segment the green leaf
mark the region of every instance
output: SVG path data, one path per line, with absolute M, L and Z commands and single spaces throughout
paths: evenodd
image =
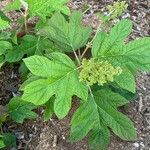
M 54 112 L 54 99 L 56 98 L 52 97 L 51 97 L 49 101 L 45 104 L 46 108 L 44 112 L 44 121 L 49 121 L 47 120 L 51 119 L 52 116 Z
M 137 93 L 133 93 L 126 90 L 122 89 L 115 84 L 109 86 L 111 90 L 119 94 L 124 97 L 129 101 L 133 101 L 138 98 L 138 94 Z
M 67 4 L 68 0 L 24 0 L 26 1 L 20 0 L 14 0 L 14 1 L 9 3 L 5 8 L 5 11 L 8 12 L 14 10 L 20 10 L 21 6 L 23 6 L 28 10 L 29 14 L 30 17 L 34 17 L 37 16 L 41 17 L 45 22 L 46 18 L 46 17 L 51 15 L 51 13 L 56 12 L 61 12 L 67 15 L 71 14 L 70 13 L 70 11 L 66 4 Z
M 46 18 L 46 16 L 48 16 L 53 12 L 55 11 L 64 13 L 64 14 L 68 15 L 70 14 L 70 10 L 69 9 L 66 5 L 66 3 L 69 1 L 67 0 L 27 0 L 27 2 L 29 6 L 29 12 L 31 17 L 38 16 L 39 16 L 45 20 Z
M 133 74 L 129 71 L 128 70 L 124 70 L 121 74 L 121 75 L 115 77 L 115 80 L 114 80 L 118 85 L 120 87 L 133 93 L 137 92 L 136 91 L 136 87 L 135 78 Z
M 15 31 L 13 31 L 11 35 L 11 39 L 14 44 L 18 45 L 18 41 L 17 34 L 18 33 L 16 29 Z
M 8 147 L 16 147 L 16 138 L 14 134 L 10 133 L 4 133 L 2 134 L 3 138 L 2 136 L 3 141 L 7 148 Z
M 15 10 L 19 10 L 21 8 L 21 4 L 20 0 L 15 0 L 9 3 L 5 6 L 5 11 L 7 12 Z
M 108 129 L 106 125 L 103 125 L 103 122 L 99 115 L 98 109 L 96 104 L 93 98 L 91 97 L 89 97 L 86 103 L 84 103 L 78 108 L 73 117 L 71 121 L 71 131 L 70 140 L 73 141 L 77 141 L 82 139 L 87 135 L 89 131 L 91 131 L 89 135 L 89 141 L 90 147 L 94 149 L 95 150 L 102 150 L 107 147 L 107 146 L 109 142 L 109 138 L 110 134 Z
M 40 55 L 42 55 L 45 50 L 50 50 L 51 46 L 51 42 L 49 40 L 45 39 L 30 35 L 27 35 L 23 37 L 20 42 L 22 44 L 15 46 L 14 46 L 12 50 L 7 51 L 5 60 L 8 62 L 16 62 L 20 61 L 23 57 L 24 55 L 31 56 L 35 54 Z
M 97 36 L 96 37 L 93 42 L 92 47 L 92 53 L 93 57 L 96 57 L 97 56 L 102 45 L 107 35 L 105 34 L 107 33 L 102 32 L 98 32 Z
M 11 21 L 1 10 L 0 12 L 0 30 L 2 30 L 6 29 L 10 27 L 10 21 Z
M 39 79 L 37 80 L 32 82 L 27 85 L 23 88 L 24 92 L 22 99 L 25 101 L 31 102 L 32 103 L 36 105 L 41 105 L 46 103 L 51 97 L 52 95 L 53 97 L 54 89 L 53 91 L 53 86 L 50 85 L 55 81 L 50 81 L 49 79 L 45 80 L 47 79 Z
M 27 79 L 27 74 L 28 76 L 29 71 L 24 62 L 21 62 L 19 69 L 19 73 L 21 77 L 21 78 L 23 81 Z
M 129 140 L 134 141 L 136 138 L 136 132 L 134 127 L 133 124 L 130 119 L 129 119 L 124 115 L 116 110 L 116 109 L 110 105 L 109 99 L 101 99 L 101 91 L 100 93 L 99 91 L 94 94 L 95 96 L 95 101 L 99 110 L 100 117 L 102 117 L 106 125 L 111 128 L 114 133 L 122 139 L 125 140 Z
M 10 39 L 10 35 L 12 35 L 7 31 L 8 32 L 2 31 L 0 33 L 0 39 L 1 41 L 5 41 L 9 39 Z
M 119 112 L 118 113 L 117 107 L 118 107 L 127 103 L 129 103 L 123 97 L 118 94 L 113 92 L 108 89 L 102 89 L 96 92 L 95 92 L 93 96 L 89 96 L 88 101 L 84 103 L 78 108 L 73 117 L 71 123 L 71 140 L 74 141 L 80 140 L 86 136 L 89 131 L 91 136 L 90 137 L 89 142 L 92 148 L 97 150 L 101 149 L 104 150 L 107 146 L 109 142 L 109 138 L 110 136 L 109 131 L 107 127 L 111 128 L 113 132 L 121 138 L 125 140 L 135 140 L 136 138 L 136 134 L 135 129 L 132 122 L 126 116 Z
M 125 38 L 131 33 L 132 29 L 132 21 L 127 19 L 125 19 L 121 21 L 114 26 L 111 30 L 109 36 L 110 39 L 111 37 L 111 40 L 115 42 L 124 41 Z
M 110 132 L 106 125 L 104 125 L 101 121 L 101 127 L 99 128 L 95 128 L 92 132 L 89 137 L 89 140 L 88 141 L 91 149 L 96 150 L 106 150 L 109 144 L 110 138 Z
M 110 34 L 106 36 L 106 34 L 100 32 L 97 36 L 95 40 L 94 41 L 95 45 L 94 43 L 92 50 L 93 57 L 96 57 L 102 55 L 106 55 L 108 52 L 108 56 L 109 54 L 113 54 L 111 49 L 112 49 L 118 45 L 122 44 L 125 39 L 129 34 L 132 30 L 132 22 L 129 20 L 125 19 L 123 20 L 118 23 L 111 29 Z M 100 46 L 95 47 L 96 44 Z M 98 44 L 99 43 L 101 44 Z
M 113 28 L 108 36 L 102 37 L 102 33 L 97 35 L 96 39 L 93 41 L 98 44 L 98 40 L 100 44 L 99 48 L 98 45 L 96 48 L 95 44 L 93 44 L 92 53 L 93 57 L 100 59 L 106 60 L 112 63 L 113 64 L 125 68 L 123 67 L 127 68 L 132 71 L 142 70 L 146 70 L 149 71 L 150 69 L 150 53 L 149 49 L 150 45 L 150 38 L 148 37 L 143 38 L 133 41 L 129 42 L 128 44 L 124 44 L 124 40 L 123 39 L 130 33 L 131 23 L 126 20 L 123 20 L 115 26 Z M 103 41 L 102 39 L 103 37 Z
M 70 140 L 73 141 L 77 141 L 83 139 L 87 134 L 93 127 L 97 121 L 97 109 L 95 109 L 96 107 L 96 103 L 95 105 L 94 101 L 88 99 L 87 102 L 83 103 L 77 110 L 73 116 L 72 120 L 71 121 L 71 131 Z
M 6 146 L 4 143 L 4 142 L 1 138 L 0 141 L 0 149 L 7 147 Z
M 12 46 L 10 42 L 6 41 L 0 41 L 0 55 L 5 54 L 6 50 L 10 49 L 11 51 L 12 47 Z
M 7 105 L 10 116 L 10 117 L 18 123 L 23 123 L 24 119 L 34 119 L 38 116 L 37 115 L 35 112 L 31 111 L 36 108 L 36 106 L 28 102 L 23 101 L 20 97 L 15 97 L 11 99 L 8 105 Z
M 8 21 L 4 20 L 0 17 L 0 30 L 2 30 L 6 29 L 10 27 L 10 25 Z
M 137 40 L 132 41 L 125 46 L 123 50 L 123 54 L 124 60 L 123 58 L 122 63 L 124 63 L 132 68 L 140 70 L 145 70 L 149 71 L 150 69 L 150 49 L 149 51 L 150 43 L 150 37 L 143 37 L 145 38 L 141 38 Z M 127 60 L 127 62 L 124 61 Z
M 63 15 L 59 13 L 55 13 L 49 21 L 48 20 L 47 26 L 44 27 L 40 32 L 42 35 L 47 36 L 49 37 L 60 50 L 60 51 L 64 51 L 69 52 L 74 51 L 86 45 L 88 39 L 91 34 L 91 28 L 82 26 L 81 23 L 82 16 L 80 12 L 74 12 L 71 16 L 69 22 L 65 19 Z
M 37 76 L 35 76 L 30 73 L 30 75 L 29 73 L 26 79 L 22 84 L 19 89 L 21 91 L 23 91 L 25 87 L 26 86 L 30 83 L 39 79 L 41 78 Z
M 40 105 L 45 104 L 54 94 L 56 97 L 54 104 L 54 111 L 59 118 L 61 118 L 65 117 L 70 109 L 71 105 L 72 96 L 75 95 L 84 100 L 88 99 L 87 98 L 87 87 L 85 83 L 80 82 L 78 78 L 79 74 L 74 64 L 70 58 L 66 55 L 61 53 L 52 53 L 51 56 L 51 60 L 45 57 L 39 56 L 33 56 L 26 59 L 24 59 L 24 61 L 30 71 L 35 75 L 46 78 L 44 79 L 40 79 L 32 82 L 27 85 L 24 89 L 23 100 L 33 103 L 36 105 Z
M 70 61 L 68 57 L 64 57 L 64 59 L 62 63 L 57 61 L 58 62 L 54 61 L 50 61 L 48 58 L 40 56 L 36 56 L 34 57 L 35 56 L 25 59 L 25 63 L 28 68 L 34 75 L 44 77 L 50 78 L 51 77 L 56 78 L 60 76 L 64 75 L 69 72 L 75 67 L 73 63 L 74 62 L 68 62 L 66 61 Z M 62 64 L 63 62 L 63 66 Z
M 112 90 L 108 88 L 104 88 L 104 89 L 99 90 L 99 92 L 98 92 L 100 96 L 101 99 L 103 99 L 103 101 L 108 101 L 109 99 L 109 105 L 110 105 L 115 108 L 115 109 L 119 107 L 127 104 L 128 103 L 130 102 L 128 101 L 124 98 L 124 97 L 117 93 L 112 91 Z

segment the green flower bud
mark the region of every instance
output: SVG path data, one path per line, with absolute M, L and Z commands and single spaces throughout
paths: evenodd
M 83 59 L 81 67 L 80 76 L 79 75 L 80 81 L 85 81 L 90 85 L 94 85 L 92 84 L 98 83 L 98 85 L 102 85 L 108 82 L 113 82 L 114 80 L 114 76 L 117 76 L 121 74 L 122 70 L 120 67 L 116 67 L 116 68 L 111 65 L 111 64 L 106 61 L 102 61 L 98 62 L 97 60 L 95 63 L 94 59 L 86 60 L 88 59 Z

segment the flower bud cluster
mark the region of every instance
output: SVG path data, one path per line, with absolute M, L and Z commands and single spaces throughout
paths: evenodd
M 111 64 L 106 61 L 95 62 L 94 59 L 86 60 L 88 59 L 83 59 L 81 67 L 81 70 L 79 78 L 80 78 L 80 81 L 85 81 L 90 85 L 94 85 L 92 84 L 98 83 L 98 85 L 102 85 L 108 82 L 113 82 L 114 78 L 114 76 L 117 76 L 121 74 L 122 70 L 120 67 L 116 67 L 116 68 L 111 65 Z
M 108 5 L 108 7 L 107 7 L 109 11 L 110 14 L 111 12 L 111 19 L 115 19 L 115 18 L 120 16 L 124 11 L 125 10 L 127 9 L 128 5 L 126 2 L 127 1 L 120 1 L 122 2 L 118 1 L 117 2 L 113 2 L 115 3 L 111 6 L 112 5 Z

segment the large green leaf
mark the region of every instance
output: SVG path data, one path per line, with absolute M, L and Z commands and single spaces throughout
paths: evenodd
M 69 1 L 67 0 L 26 0 L 29 6 L 29 10 L 30 14 L 33 18 L 33 16 L 38 16 L 42 17 L 45 21 L 46 16 L 48 16 L 53 12 L 55 11 L 64 13 L 65 14 L 69 15 L 70 11 L 68 7 L 65 4 Z
M 109 142 L 109 132 L 107 127 L 111 128 L 113 132 L 121 138 L 125 140 L 135 140 L 136 138 L 136 134 L 135 129 L 132 122 L 126 116 L 121 113 L 117 111 L 117 107 L 125 104 L 128 103 L 123 97 L 116 93 L 115 93 L 108 89 L 102 89 L 98 91 L 94 93 L 93 92 L 94 96 L 89 96 L 88 101 L 80 106 L 77 110 L 72 119 L 71 124 L 71 140 L 75 141 L 80 140 L 85 137 L 87 133 L 91 130 L 90 134 L 91 136 L 89 140 L 89 142 L 94 150 L 104 150 L 107 146 Z
M 77 141 L 83 139 L 87 134 L 93 127 L 97 122 L 98 114 L 97 109 L 95 109 L 96 107 L 96 103 L 95 105 L 94 101 L 88 99 L 88 101 L 87 102 L 82 104 L 77 110 L 74 115 L 71 121 L 71 133 L 70 140 L 73 141 Z
M 113 52 L 112 51 L 111 49 L 119 44 L 122 44 L 125 39 L 129 34 L 132 30 L 132 22 L 129 20 L 125 20 L 127 19 L 123 20 L 116 24 L 111 30 L 109 35 L 106 35 L 106 34 L 102 32 L 98 33 L 94 41 L 92 49 L 92 53 L 93 57 L 96 57 L 100 55 L 104 55 L 108 53 L 108 54 Z
M 10 117 L 18 123 L 23 123 L 24 119 L 34 119 L 38 116 L 37 115 L 35 112 L 31 111 L 37 107 L 31 103 L 23 101 L 20 97 L 15 97 L 13 98 L 12 98 L 7 106 L 8 107 L 8 111 L 10 115 Z
M 65 19 L 63 15 L 59 13 L 55 13 L 49 21 L 48 20 L 47 26 L 44 27 L 40 32 L 42 35 L 47 36 L 53 41 L 60 50 L 61 51 L 68 51 L 66 52 L 74 51 L 84 46 L 86 43 L 91 33 L 91 28 L 82 26 L 81 23 L 82 16 L 80 12 L 74 12 L 71 16 L 69 22 Z
M 30 35 L 27 35 L 23 37 L 20 41 L 21 44 L 16 46 L 14 46 L 12 50 L 7 51 L 5 60 L 8 62 L 15 62 L 20 61 L 23 57 L 24 55 L 31 56 L 35 54 L 40 55 L 42 55 L 45 50 L 47 50 L 52 51 L 51 46 L 52 48 L 52 43 L 47 39 L 45 39 L 38 37 Z
M 132 122 L 131 121 L 131 120 L 126 117 L 126 116 L 119 112 L 110 104 L 109 99 L 101 99 L 101 90 L 94 94 L 95 96 L 94 98 L 97 105 L 99 111 L 100 117 L 102 117 L 106 125 L 111 128 L 114 133 L 118 136 L 124 140 L 135 140 L 136 138 L 136 132 Z
M 47 58 L 40 56 L 33 56 L 26 59 L 24 61 L 27 66 L 31 72 L 32 73 L 37 76 L 44 77 L 44 79 L 39 79 L 28 84 L 24 89 L 23 100 L 34 103 L 34 104 L 39 105 L 46 103 L 54 94 L 56 97 L 54 104 L 54 111 L 59 118 L 62 118 L 67 115 L 68 111 L 70 110 L 71 104 L 72 96 L 75 95 L 84 100 L 86 100 L 88 92 L 86 84 L 79 81 L 79 75 L 77 70 L 74 64 L 70 58 L 66 55 L 61 53 L 52 53 L 51 56 L 51 61 Z
M 78 108 L 73 117 L 71 121 L 71 131 L 70 140 L 73 141 L 77 141 L 83 139 L 88 133 L 91 130 L 89 138 L 89 142 L 90 146 L 93 150 L 104 150 L 107 146 L 109 142 L 109 138 L 110 134 L 108 129 L 106 125 L 103 125 L 103 122 L 99 115 L 98 109 L 93 97 L 89 97 L 87 102 L 83 104 Z
M 118 84 L 118 86 L 131 92 L 134 93 L 136 92 L 136 87 L 135 78 L 133 74 L 129 71 L 127 70 L 122 70 L 124 71 L 120 74 L 122 75 L 116 76 L 114 81 Z
M 51 77 L 56 78 L 60 76 L 66 75 L 68 72 L 72 71 L 72 70 L 75 66 L 70 60 L 68 57 L 62 57 L 66 59 L 62 60 L 60 58 L 60 62 L 56 60 L 57 61 L 53 60 L 55 61 L 50 61 L 48 58 L 39 56 L 35 56 L 34 58 L 34 56 L 27 59 L 26 59 L 25 63 L 28 68 L 34 75 L 44 77 L 50 78 Z M 41 60 L 42 58 L 42 62 Z M 69 61 L 71 62 L 68 62 Z
M 150 38 L 146 37 L 148 38 L 142 38 L 131 42 L 125 45 L 119 46 L 113 46 L 111 50 L 110 49 L 108 53 L 106 50 L 106 53 L 101 54 L 101 52 L 99 52 L 98 58 L 105 59 L 112 62 L 113 63 L 125 67 L 123 66 L 136 70 L 150 70 L 150 58 L 149 60 L 150 52 L 149 48 L 150 46 Z
M 129 42 L 128 44 L 124 44 L 124 38 L 130 33 L 131 23 L 126 20 L 125 21 L 123 20 L 115 26 L 114 27 L 111 31 L 109 35 L 104 35 L 103 33 L 99 33 L 95 39 L 93 44 L 92 53 L 93 57 L 110 61 L 112 64 L 117 65 L 124 67 L 126 67 L 131 70 L 133 71 L 138 70 L 150 70 L 150 49 L 149 51 L 150 43 L 150 38 L 148 37 L 143 38 L 133 41 Z M 99 43 L 100 46 L 94 46 Z M 126 28 L 125 26 L 126 24 Z M 122 29 L 122 33 L 121 31 Z

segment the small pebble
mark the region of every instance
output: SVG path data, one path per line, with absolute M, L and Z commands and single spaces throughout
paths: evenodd
M 65 140 L 66 139 L 64 135 L 62 135 L 62 139 Z
M 19 132 L 15 133 L 15 134 L 17 138 L 17 139 L 22 140 L 20 139 L 24 139 L 24 133 L 22 132 Z
M 138 148 L 140 146 L 139 143 L 134 143 L 134 146 Z
M 145 146 L 142 141 L 140 144 L 140 146 L 145 147 Z

